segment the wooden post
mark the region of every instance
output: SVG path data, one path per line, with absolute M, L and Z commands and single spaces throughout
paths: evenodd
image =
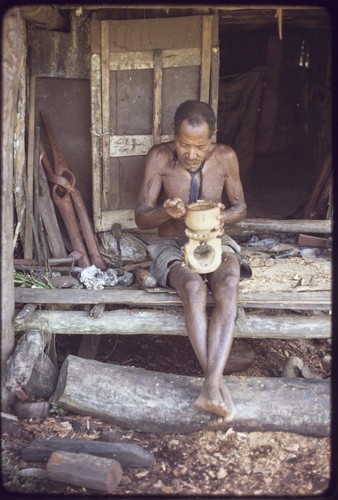
M 1 197 L 1 275 L 2 281 L 1 292 L 1 354 L 2 410 L 6 412 L 10 402 L 10 396 L 4 387 L 6 363 L 14 347 L 15 342 L 13 322 L 14 310 L 13 254 L 13 183 L 14 145 L 14 135 L 17 106 L 18 90 L 20 78 L 18 60 L 21 52 L 24 48 L 24 42 L 21 37 L 19 8 L 11 8 L 3 18 L 2 28 L 2 84 L 1 88 L 2 106 L 2 137 L 1 146 L 2 164 L 6 168 L 2 168 Z
M 83 453 L 72 453 L 60 451 L 54 451 L 47 464 L 48 477 L 52 480 L 105 493 L 113 493 L 122 478 L 122 470 L 120 464 L 116 460 L 99 457 Z

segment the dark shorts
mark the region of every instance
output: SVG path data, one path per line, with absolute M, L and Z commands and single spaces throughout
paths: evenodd
M 168 274 L 172 266 L 178 262 L 184 262 L 184 256 L 183 247 L 187 240 L 184 236 L 183 238 L 161 238 L 154 243 L 148 245 L 147 249 L 152 259 L 150 270 L 151 274 L 156 278 L 158 284 L 164 287 L 168 286 L 167 283 Z M 236 255 L 240 263 L 241 279 L 246 279 L 251 277 L 252 273 L 250 266 L 242 260 L 240 254 L 241 248 L 232 238 L 227 235 L 223 235 L 221 238 L 222 244 L 222 253 L 224 257 L 229 253 L 232 253 Z

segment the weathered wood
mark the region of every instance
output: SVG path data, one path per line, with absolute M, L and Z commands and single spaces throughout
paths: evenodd
M 315 184 L 308 200 L 303 210 L 303 217 L 310 219 L 317 215 L 319 202 L 324 190 L 325 185 L 327 182 L 329 180 L 332 168 L 332 154 L 330 151 L 326 156 L 319 173 L 318 178 Z
M 211 55 L 212 41 L 212 28 L 213 16 L 203 16 L 202 21 L 201 51 L 201 64 L 200 87 L 200 100 L 205 102 L 209 102 L 210 86 Z
M 0 316 L 1 326 L 1 367 L 2 393 L 1 397 L 2 405 L 2 410 L 7 411 L 11 397 L 3 386 L 5 378 L 6 363 L 15 345 L 15 340 L 13 324 L 14 294 L 13 271 L 13 183 L 14 141 L 14 136 L 20 73 L 19 59 L 25 45 L 21 37 L 19 8 L 13 7 L 7 11 L 2 19 L 2 64 L 1 105 L 2 117 L 1 140 L 1 156 L 2 164 L 5 168 L 1 169 L 2 180 L 1 185 L 1 277 L 1 312 Z
M 12 436 L 18 437 L 20 433 L 20 425 L 17 416 L 3 412 L 1 412 L 1 430 L 2 434 L 6 433 Z
M 135 51 L 128 53 L 124 52 L 118 53 L 115 52 L 110 54 L 109 67 L 110 71 L 119 71 L 135 69 L 154 69 L 154 62 L 153 51 Z M 162 50 L 163 68 L 168 68 L 186 66 L 199 66 L 201 59 L 201 48 L 186 48 L 184 49 L 166 49 Z
M 101 226 L 101 193 L 102 173 L 101 162 L 102 148 L 101 144 L 102 124 L 102 116 L 101 111 L 102 107 L 101 90 L 101 58 L 99 54 L 93 54 L 91 57 L 91 70 L 90 74 L 91 82 L 91 122 L 92 124 L 91 135 L 93 175 L 93 186 L 92 190 L 93 200 L 93 222 L 95 230 L 98 231 Z
M 166 291 L 163 288 L 158 291 L 145 290 L 119 289 L 88 290 L 82 289 L 73 290 L 61 289 L 30 289 L 17 287 L 15 290 L 15 303 L 63 304 L 103 304 L 126 305 L 137 307 L 178 306 L 182 306 L 182 302 L 178 295 L 174 290 Z M 331 299 L 331 290 L 323 291 L 296 292 L 292 291 L 283 292 L 248 292 L 239 294 L 238 305 L 244 308 L 283 309 L 310 310 L 321 310 L 328 311 L 332 308 Z M 213 306 L 214 300 L 212 294 L 208 294 L 208 304 Z
M 128 443 L 118 442 L 116 443 L 94 440 L 89 441 L 81 439 L 51 438 L 49 439 L 35 439 L 27 446 L 22 451 L 22 459 L 29 461 L 47 461 L 53 451 L 58 450 L 79 453 L 88 453 L 97 456 L 118 460 L 121 465 L 128 467 L 151 467 L 155 462 L 154 456 L 135 443 Z
M 237 233 L 239 228 L 241 231 L 264 232 L 271 233 L 275 232 L 298 233 L 311 233 L 330 234 L 333 228 L 332 221 L 328 220 L 316 220 L 290 219 L 286 220 L 260 219 L 245 219 L 242 221 L 237 223 L 230 227 L 225 227 L 225 232 L 230 235 Z
M 12 355 L 8 360 L 8 364 L 5 385 L 9 391 L 14 392 L 22 389 L 29 394 L 42 397 L 50 397 L 55 388 L 57 380 L 57 371 L 50 359 L 44 352 L 45 347 L 50 337 L 37 329 L 28 329 L 17 344 Z
M 34 177 L 33 173 L 34 167 L 34 136 L 35 114 L 35 77 L 33 74 L 30 79 L 29 96 L 29 110 L 28 133 L 28 143 L 27 162 L 26 183 L 27 189 L 25 189 L 26 199 L 26 215 L 25 230 L 24 253 L 24 258 L 33 258 L 33 226 L 31 216 L 33 212 L 33 181 Z
M 162 87 L 163 67 L 162 52 L 159 50 L 155 50 L 154 53 L 153 89 L 154 89 L 153 106 L 153 141 L 155 145 L 161 142 L 161 138 L 160 134 L 161 130 L 162 103 Z
M 42 163 L 39 161 L 39 189 L 38 208 L 47 236 L 49 248 L 53 257 L 67 257 L 67 252 L 63 240 L 55 212 L 55 206 L 52 200 L 48 183 Z M 41 147 L 41 152 L 45 154 L 42 145 Z
M 42 353 L 36 360 L 33 366 L 33 368 L 29 379 L 23 388 L 24 388 L 25 392 L 33 396 L 44 398 L 49 398 L 54 391 L 57 383 L 58 375 L 58 371 L 46 353 Z
M 110 176 L 110 159 L 109 142 L 110 120 L 110 99 L 109 76 L 109 21 L 101 21 L 101 87 L 102 111 L 101 109 L 102 117 L 102 129 L 103 134 L 101 139 L 102 143 L 102 183 L 103 207 L 107 208 L 106 194 L 108 194 L 111 181 Z
M 118 366 L 79 358 L 69 355 L 62 366 L 57 388 L 53 397 L 53 402 L 72 412 L 97 417 L 109 422 L 142 432 L 163 433 L 179 432 L 184 433 L 210 428 L 210 415 L 197 409 L 194 405 L 204 379 L 149 371 L 139 368 Z M 230 426 L 236 430 L 249 431 L 281 431 L 320 436 L 328 436 L 330 432 L 330 384 L 329 380 L 225 377 L 236 408 L 236 418 L 228 425 L 212 425 L 213 429 L 217 428 L 224 429 Z
M 116 460 L 93 456 L 89 454 L 81 453 L 80 454 L 58 451 L 54 451 L 48 461 L 47 465 L 48 477 L 52 480 L 88 489 L 105 493 L 113 493 L 118 485 L 122 477 L 122 470 L 120 464 Z
M 142 310 L 136 310 L 120 309 L 122 310 L 107 311 L 99 318 L 91 318 L 86 311 L 36 311 L 25 320 L 15 324 L 15 331 L 23 331 L 43 326 L 45 332 L 59 334 L 112 334 L 133 335 L 137 334 L 170 335 L 186 335 L 184 315 L 182 311 Z M 246 314 L 245 318 L 236 323 L 235 336 L 239 338 L 279 338 L 284 339 L 307 338 L 331 338 L 331 319 L 328 315 L 322 316 L 313 315 L 304 317 L 296 316 L 275 316 Z
M 27 304 L 26 304 L 16 316 L 16 318 L 15 316 L 16 321 L 20 321 L 32 314 L 38 306 L 38 304 L 35 304 L 29 303 Z
M 26 419 L 35 418 L 46 418 L 49 414 L 50 405 L 47 401 L 41 402 L 28 402 L 18 401 L 15 405 L 15 411 L 16 415 L 20 418 Z
M 333 229 L 332 220 L 327 220 L 285 219 L 281 220 L 269 219 L 245 219 L 241 221 L 225 228 L 225 232 L 229 235 L 246 235 L 255 234 L 260 232 L 269 233 L 277 232 L 296 233 L 306 233 L 331 234 Z M 111 212 L 103 213 L 99 231 L 108 231 L 114 222 L 120 222 L 125 229 L 134 229 L 136 226 L 134 215 L 134 210 L 120 210 L 117 212 Z

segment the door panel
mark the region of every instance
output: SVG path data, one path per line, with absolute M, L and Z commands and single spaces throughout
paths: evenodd
M 172 124 L 174 112 L 179 104 L 188 99 L 198 99 L 208 101 L 216 112 L 218 96 L 218 69 L 219 63 L 217 19 L 211 15 L 173 18 L 119 21 L 93 21 L 91 28 L 91 86 L 92 120 L 93 182 L 93 214 L 95 231 L 110 230 L 113 222 L 120 222 L 124 228 L 135 227 L 134 214 L 143 173 L 145 156 L 153 144 L 172 139 Z

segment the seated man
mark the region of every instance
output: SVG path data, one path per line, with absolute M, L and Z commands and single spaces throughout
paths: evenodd
M 213 110 L 208 104 L 197 101 L 186 101 L 177 108 L 173 122 L 174 141 L 153 146 L 146 157 L 145 172 L 135 216 L 137 226 L 142 229 L 158 228 L 159 242 L 148 247 L 153 260 L 151 270 L 160 285 L 171 287 L 177 291 L 183 303 L 187 332 L 205 377 L 201 392 L 195 403 L 199 409 L 211 413 L 218 423 L 234 419 L 235 411 L 231 396 L 223 378 L 223 373 L 231 348 L 236 317 L 240 271 L 240 259 L 236 254 L 240 248 L 229 236 L 222 250 L 222 263 L 214 272 L 202 275 L 185 265 L 182 247 L 186 241 L 184 218 L 187 204 L 194 202 L 198 199 L 214 203 L 221 207 L 220 223 L 222 227 L 242 220 L 246 215 L 246 205 L 239 173 L 238 161 L 234 150 L 228 146 L 211 142 L 216 130 L 216 120 Z M 209 322 L 206 308 L 208 291 L 207 283 L 214 296 L 215 306 Z M 224 193 L 229 205 L 227 209 L 221 200 Z

